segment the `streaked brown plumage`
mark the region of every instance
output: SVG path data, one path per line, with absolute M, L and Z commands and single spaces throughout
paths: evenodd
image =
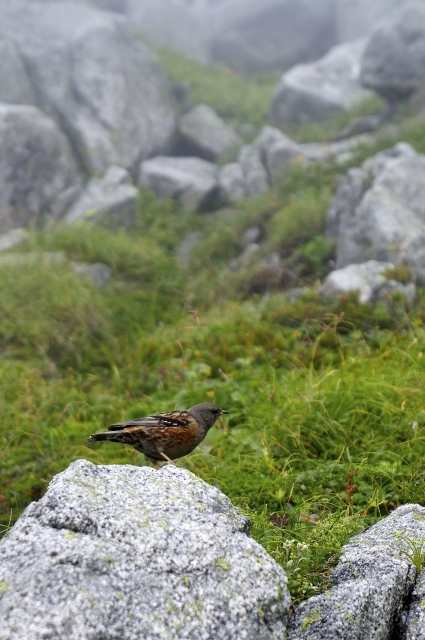
M 173 411 L 140 418 L 121 423 L 110 425 L 107 432 L 92 435 L 88 438 L 89 442 L 106 440 L 130 445 L 145 455 L 147 459 L 157 465 L 159 461 L 166 460 L 172 461 L 188 454 L 201 443 L 219 416 L 227 411 L 221 409 L 212 403 L 202 403 L 183 411 Z

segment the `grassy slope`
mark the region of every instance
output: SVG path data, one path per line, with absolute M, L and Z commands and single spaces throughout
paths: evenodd
M 264 228 L 264 252 L 279 251 L 287 269 L 309 284 L 326 273 L 332 248 L 321 235 L 325 213 L 341 167 L 295 169 L 284 184 L 264 196 L 215 214 L 199 215 L 183 212 L 178 205 L 142 193 L 137 227 L 130 235 L 113 233 L 101 228 L 54 229 L 34 234 L 22 250 L 62 250 L 72 260 L 107 262 L 113 269 L 112 283 L 100 290 L 77 278 L 68 266 L 0 267 L 0 375 L 2 380 L 0 402 L 0 521 L 4 527 L 32 500 L 40 498 L 52 476 L 80 457 L 99 463 L 143 463 L 142 455 L 115 445 L 87 445 L 86 436 L 113 421 L 212 399 L 230 411 L 228 433 L 214 428 L 201 448 L 179 463 L 220 487 L 253 519 L 253 535 L 287 568 L 292 594 L 298 601 L 326 585 L 326 576 L 344 541 L 403 501 L 425 502 L 422 461 L 425 420 L 422 397 L 425 379 L 425 299 L 412 312 L 399 300 L 373 310 L 348 298 L 326 306 L 313 293 L 291 305 L 286 300 L 281 281 L 273 282 L 255 266 L 243 274 L 228 271 L 226 262 L 240 252 L 240 232 L 255 221 Z M 425 152 L 424 122 L 414 119 L 378 146 L 384 147 L 402 138 Z M 189 231 L 198 230 L 203 236 L 190 264 L 182 265 L 175 260 L 175 247 Z M 201 324 L 188 312 L 197 310 Z M 263 299 L 262 291 L 271 289 L 272 295 Z

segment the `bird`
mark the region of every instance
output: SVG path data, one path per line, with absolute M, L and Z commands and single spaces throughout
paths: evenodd
M 88 438 L 88 442 L 107 441 L 131 445 L 138 451 L 144 454 L 145 458 L 157 466 L 161 460 L 174 464 L 174 460 L 187 455 L 195 449 L 203 440 L 220 415 L 229 413 L 210 402 L 195 405 L 186 410 L 166 412 L 135 419 L 125 422 L 110 425 L 107 432 L 103 432 L 92 435 Z

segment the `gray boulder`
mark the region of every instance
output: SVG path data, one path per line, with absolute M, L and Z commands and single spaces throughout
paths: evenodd
M 144 638 L 155 640 L 198 638 L 262 640 L 280 640 L 284 637 L 290 602 L 284 570 L 249 536 L 249 523 L 221 492 L 185 470 L 170 466 L 157 470 L 126 465 L 96 466 L 80 459 L 53 479 L 46 494 L 40 501 L 31 504 L 0 544 L 0 604 L 1 632 L 3 640 L 76 640 L 101 637 L 105 640 Z
M 0 0 L 0 51 L 7 51 L 6 69 L 0 71 L 0 101 L 34 103 L 56 120 L 69 139 L 81 166 L 89 173 L 102 173 L 112 164 L 116 162 L 128 169 L 134 169 L 140 161 L 165 148 L 170 141 L 175 127 L 175 113 L 170 91 L 157 61 L 148 48 L 132 33 L 126 20 L 120 16 L 79 4 L 63 2 L 28 2 Z M 17 71 L 12 82 L 7 79 L 8 73 Z
M 425 2 L 409 2 L 382 22 L 373 30 L 362 60 L 361 71 L 361 79 L 365 87 L 371 88 L 390 101 L 407 97 L 422 84 L 425 79 Z
M 270 120 L 275 123 L 286 122 L 325 121 L 334 114 L 350 110 L 357 103 L 369 97 L 371 93 L 362 87 L 360 81 L 360 62 L 367 43 L 366 39 L 362 39 L 338 45 L 333 48 L 322 58 L 316 62 L 297 65 L 284 74 L 272 97 L 270 112 Z
M 375 260 L 371 260 L 361 264 L 353 264 L 334 271 L 329 274 L 324 281 L 320 291 L 322 295 L 328 297 L 339 296 L 353 292 L 358 292 L 359 296 L 359 302 L 372 304 L 381 299 L 385 300 L 390 295 L 397 293 L 401 293 L 407 301 L 413 302 L 416 292 L 415 285 L 412 283 L 405 285 L 386 276 L 385 272 L 394 267 L 391 263 L 381 262 Z
M 215 207 L 219 199 L 220 193 L 217 170 L 214 164 L 199 158 L 191 158 L 159 156 L 141 163 L 139 178 L 139 183 L 142 187 L 154 190 L 158 196 L 179 199 L 187 209 L 193 209 L 202 211 L 209 210 Z
M 337 268 L 373 259 L 397 264 L 404 263 L 409 264 L 418 281 L 425 284 L 425 156 L 416 153 L 410 145 L 400 142 L 395 147 L 370 158 L 359 168 L 351 169 L 340 185 L 328 213 L 327 236 L 337 239 Z
M 76 164 L 69 144 L 65 136 L 53 121 L 33 106 L 19 106 L 0 103 L 0 229 L 6 230 L 33 224 L 40 226 L 57 221 L 63 214 L 74 198 L 78 195 L 80 183 Z
M 300 605 L 291 619 L 289 627 L 289 640 L 341 640 L 385 640 L 389 638 L 404 638 L 405 628 L 403 613 L 404 604 L 408 602 L 415 583 L 416 571 L 412 561 L 405 554 L 412 554 L 412 543 L 421 547 L 425 538 L 425 509 L 418 505 L 405 505 L 395 510 L 391 515 L 352 539 L 343 549 L 343 553 L 332 575 L 334 586 L 324 594 L 313 597 Z
M 274 69 L 282 70 L 295 64 L 316 58 L 324 54 L 336 41 L 335 14 L 333 0 L 261 0 L 229 0 L 225 2 L 214 3 L 210 18 L 212 24 L 211 51 L 211 59 L 243 73 L 250 73 Z
M 203 104 L 196 106 L 180 118 L 178 131 L 179 135 L 176 150 L 177 155 L 194 156 L 198 156 L 209 161 L 214 161 L 224 154 L 228 154 L 242 144 L 241 138 L 236 134 L 234 130 L 221 119 L 212 108 Z
M 220 188 L 224 196 L 230 200 L 237 200 L 247 196 L 247 190 L 243 168 L 240 163 L 230 163 L 223 166 L 219 173 L 219 182 Z
M 92 178 L 81 195 L 69 210 L 65 219 L 68 224 L 74 224 L 80 222 L 103 222 L 115 227 L 132 227 L 137 208 L 138 190 L 131 183 L 130 174 L 120 166 L 112 165 L 102 178 Z

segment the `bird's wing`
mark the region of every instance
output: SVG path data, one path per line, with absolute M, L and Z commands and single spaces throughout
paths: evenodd
M 139 418 L 125 422 L 115 424 L 108 426 L 108 430 L 113 431 L 118 431 L 126 428 L 133 427 L 188 427 L 194 419 L 187 411 L 174 411 L 145 417 Z

